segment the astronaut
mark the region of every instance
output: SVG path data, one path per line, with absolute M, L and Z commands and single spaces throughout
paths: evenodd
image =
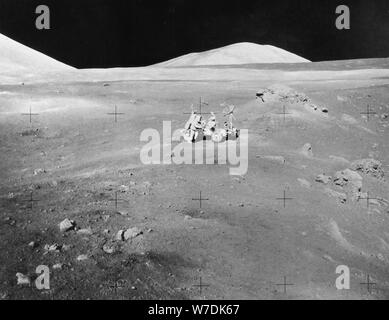
M 183 136 L 186 141 L 191 143 L 195 142 L 199 134 L 199 130 L 203 129 L 204 124 L 202 120 L 202 116 L 197 114 L 196 114 L 193 110 L 189 119 L 186 123 L 183 132 Z
M 213 136 L 211 135 L 215 132 L 217 124 L 216 121 L 216 117 L 214 113 L 212 111 L 210 117 L 205 125 L 204 130 L 204 135 L 209 136 Z

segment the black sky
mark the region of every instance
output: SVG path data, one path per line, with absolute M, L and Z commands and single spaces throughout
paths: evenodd
M 92 67 L 141 66 L 160 62 L 186 53 L 206 50 L 238 42 L 248 41 L 263 44 L 272 44 L 314 61 L 362 58 L 389 57 L 389 0 L 231 0 L 45 0 L 0 0 L 0 32 L 20 42 L 68 64 L 81 68 Z M 35 25 L 35 8 L 41 4 L 48 5 L 51 11 L 51 30 L 36 30 Z M 340 31 L 335 27 L 336 7 L 342 4 L 348 5 L 351 10 L 351 30 Z

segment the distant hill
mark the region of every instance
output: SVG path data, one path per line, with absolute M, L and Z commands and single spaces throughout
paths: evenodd
M 243 64 L 229 65 L 197 66 L 180 67 L 183 68 L 196 68 L 200 69 L 204 68 L 221 69 L 232 69 L 236 68 L 241 69 L 266 70 L 278 70 L 295 72 L 293 71 L 338 71 L 355 70 L 378 69 L 389 69 L 389 58 L 378 58 L 374 59 L 357 59 L 349 60 L 327 61 L 304 63 L 259 63 Z
M 67 65 L 45 55 L 39 52 L 17 42 L 1 34 L 0 35 L 0 69 L 2 73 L 32 72 L 36 73 L 39 72 L 46 72 L 68 70 L 74 69 Z
M 261 45 L 247 42 L 243 42 L 199 53 L 192 53 L 157 64 L 156 66 L 167 67 L 180 67 L 197 66 L 220 65 L 256 64 L 285 63 L 306 63 L 310 61 L 287 51 L 270 45 Z

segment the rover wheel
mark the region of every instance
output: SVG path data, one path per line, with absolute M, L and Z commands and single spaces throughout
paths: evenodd
M 212 137 L 212 141 L 218 143 L 222 142 L 224 138 L 226 135 L 224 130 L 215 130 L 217 131 L 213 132 L 212 136 L 210 137 Z

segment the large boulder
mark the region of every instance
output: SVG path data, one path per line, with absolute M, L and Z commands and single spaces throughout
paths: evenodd
M 362 190 L 363 180 L 362 176 L 357 172 L 349 169 L 345 169 L 345 170 L 337 172 L 334 176 L 334 181 L 333 179 L 334 184 L 340 187 L 348 189 L 350 194 L 353 201 L 357 201 L 359 198 Z
M 60 231 L 62 232 L 66 232 L 74 229 L 76 225 L 76 223 L 72 220 L 68 219 L 64 219 L 59 225 Z
M 380 179 L 384 177 L 384 171 L 383 171 L 381 162 L 377 160 L 373 159 L 360 159 L 362 160 L 357 160 L 353 162 L 352 161 L 351 167 L 353 170 L 361 172 L 367 175 L 370 175 L 376 178 Z

